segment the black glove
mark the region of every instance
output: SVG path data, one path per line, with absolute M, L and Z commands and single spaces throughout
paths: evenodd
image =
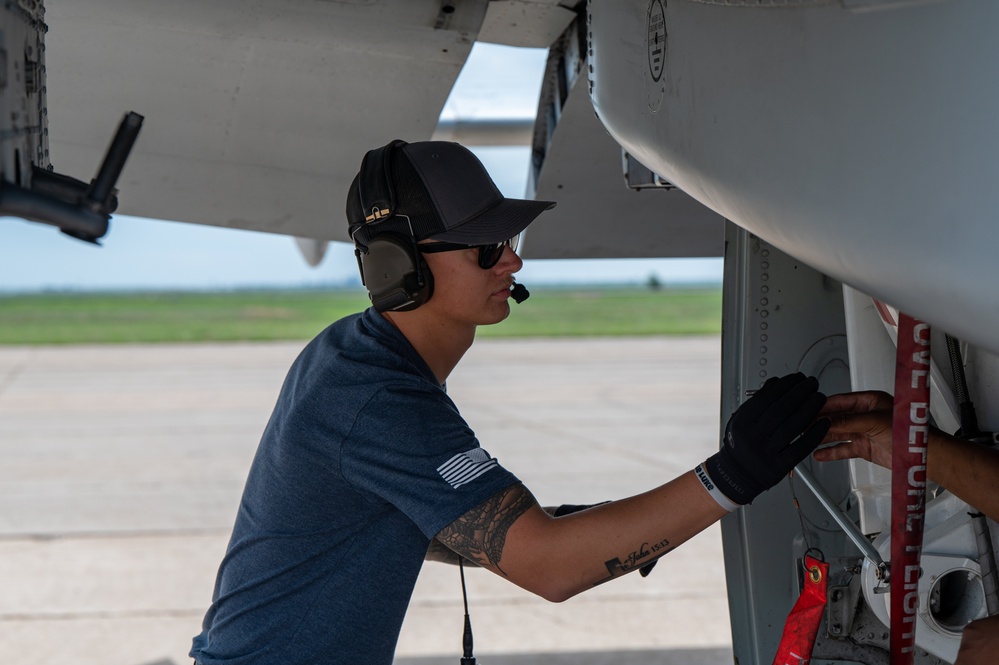
M 829 429 L 830 421 L 826 418 L 813 422 L 826 400 L 825 395 L 818 391 L 818 379 L 798 373 L 778 378 L 772 378 L 734 412 L 727 424 L 721 450 L 704 462 L 709 477 L 732 502 L 742 505 L 751 503 L 756 496 L 774 486 L 815 449 Z

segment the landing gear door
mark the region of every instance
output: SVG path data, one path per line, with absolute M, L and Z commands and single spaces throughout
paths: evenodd
M 842 285 L 727 221 L 724 275 L 721 423 L 767 379 L 798 371 L 819 377 L 820 389 L 827 394 L 849 391 L 850 384 Z M 803 556 L 810 547 L 820 550 L 828 562 L 850 567 L 858 552 L 800 480 L 781 483 L 721 522 L 735 660 L 742 665 L 770 665 L 777 649 L 785 620 L 800 592 Z M 848 496 L 850 488 L 846 462 L 818 463 L 808 459 L 803 463 L 836 502 Z

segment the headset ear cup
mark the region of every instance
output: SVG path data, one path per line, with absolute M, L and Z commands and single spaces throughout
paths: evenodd
M 427 300 L 432 292 L 432 279 L 422 256 L 414 257 L 416 251 L 412 240 L 396 234 L 383 234 L 370 241 L 366 253 L 361 254 L 362 277 L 373 305 L 377 311 L 407 311 L 417 308 Z
M 432 297 L 434 290 L 434 285 L 433 276 L 424 258 L 421 254 L 419 257 L 419 271 L 415 270 L 406 275 L 406 287 L 405 289 L 410 301 L 406 306 L 398 307 L 394 311 L 411 311 L 423 305 Z

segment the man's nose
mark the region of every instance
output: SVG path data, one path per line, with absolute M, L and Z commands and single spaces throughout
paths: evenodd
M 523 266 L 523 261 L 515 251 L 507 244 L 504 249 L 500 259 L 496 266 L 497 270 L 504 272 L 517 273 Z

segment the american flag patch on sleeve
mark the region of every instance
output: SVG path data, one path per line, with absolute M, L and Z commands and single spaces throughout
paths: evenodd
M 490 456 L 488 452 L 480 448 L 474 448 L 468 451 L 457 454 L 437 468 L 438 474 L 455 489 L 481 476 L 492 469 L 498 467 L 498 461 Z

